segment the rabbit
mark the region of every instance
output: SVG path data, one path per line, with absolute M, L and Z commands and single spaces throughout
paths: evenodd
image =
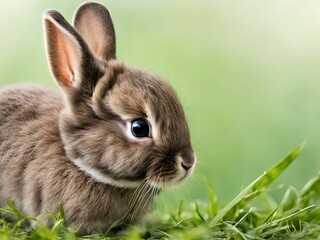
M 143 70 L 129 66 L 116 59 L 116 40 L 113 24 L 108 10 L 98 3 L 89 2 L 80 6 L 75 12 L 72 27 L 57 10 L 47 10 L 43 16 L 43 24 L 48 61 L 52 74 L 58 85 L 59 91 L 35 85 L 24 85 L 10 86 L 0 90 L 0 207 L 5 207 L 7 199 L 12 199 L 20 210 L 31 216 L 43 216 L 49 211 L 58 212 L 59 203 L 63 203 L 66 224 L 75 228 L 80 226 L 80 232 L 89 233 L 110 228 L 114 223 L 129 224 L 139 223 L 150 210 L 154 199 L 162 190 L 182 182 L 189 177 L 195 168 L 196 157 L 191 144 L 189 129 L 183 109 L 173 88 L 164 80 Z M 47 219 L 47 224 L 54 224 Z

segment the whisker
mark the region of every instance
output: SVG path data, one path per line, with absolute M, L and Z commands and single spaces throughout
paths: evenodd
M 138 196 L 139 196 L 145 187 L 147 183 L 145 182 L 139 186 L 135 191 L 136 192 L 134 192 L 129 205 L 131 205 L 130 207 L 131 209 L 132 205 L 134 205 L 136 201 Z
M 148 204 L 150 203 L 150 199 L 151 201 L 153 197 L 154 198 L 155 195 L 156 197 L 157 189 L 153 187 L 151 187 L 145 195 L 146 197 L 147 195 L 147 198 L 145 202 L 144 203 L 144 204 L 140 210 L 144 209 L 147 205 Z M 142 212 L 142 211 L 139 212 L 141 213 L 137 216 L 140 217 Z
M 136 202 L 140 193 L 141 193 L 147 184 L 147 182 L 145 182 L 143 183 L 135 189 L 132 195 L 128 205 L 127 210 L 126 212 L 120 220 L 121 220 L 121 224 L 122 223 L 124 222 L 126 218 L 134 208 L 136 204 Z
M 146 186 L 149 188 L 145 188 L 145 193 L 141 194 L 141 195 L 138 202 L 137 203 L 136 207 L 136 211 L 138 215 L 135 217 L 138 217 L 138 219 L 141 215 L 143 210 L 146 206 L 150 199 L 150 198 L 152 191 L 153 188 L 149 186 Z M 130 222 L 132 222 L 133 218 L 135 214 L 133 214 L 132 213 Z M 143 205 L 141 208 L 141 204 L 143 204 Z

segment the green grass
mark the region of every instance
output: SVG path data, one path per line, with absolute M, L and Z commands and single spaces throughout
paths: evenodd
M 88 236 L 77 236 L 77 230 L 64 226 L 64 210 L 60 204 L 60 212 L 56 214 L 48 213 L 55 221 L 54 226 L 50 228 L 44 225 L 39 219 L 25 215 L 17 209 L 12 201 L 8 201 L 8 208 L 0 211 L 14 216 L 16 220 L 12 223 L 0 218 L 0 239 L 183 239 L 187 240 L 196 239 L 306 239 L 320 239 L 320 208 L 319 204 L 320 198 L 320 174 L 309 181 L 301 190 L 291 187 L 285 188 L 283 198 L 277 201 L 272 197 L 270 184 L 294 161 L 303 147 L 303 144 L 293 150 L 290 154 L 276 164 L 243 189 L 237 197 L 221 208 L 212 185 L 208 182 L 208 200 L 190 203 L 181 200 L 178 210 L 168 210 L 163 215 L 154 210 L 142 224 L 119 231 L 111 231 Z M 27 220 L 39 224 L 36 229 L 26 224 Z

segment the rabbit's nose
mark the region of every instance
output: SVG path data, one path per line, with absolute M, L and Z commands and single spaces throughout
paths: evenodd
M 181 164 L 184 170 L 187 171 L 193 166 L 193 163 L 181 162 Z
M 181 165 L 185 171 L 187 171 L 194 166 L 194 165 L 196 161 L 195 155 L 194 154 L 192 150 L 183 150 L 185 151 L 181 152 L 181 156 L 182 160 Z

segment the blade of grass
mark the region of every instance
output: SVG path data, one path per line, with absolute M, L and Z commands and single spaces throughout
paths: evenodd
M 215 217 L 211 220 L 210 225 L 211 226 L 213 226 L 217 224 L 228 212 L 230 210 L 243 199 L 246 195 L 252 188 L 254 184 L 259 181 L 264 177 L 265 173 L 263 174 L 248 186 L 235 198 L 228 204 L 222 209 L 221 209 Z
M 209 216 L 212 218 L 217 214 L 218 210 L 217 198 L 216 197 L 213 185 L 208 181 L 207 180 L 207 184 L 209 193 L 209 204 L 210 202 L 209 209 Z
M 178 219 L 181 220 L 182 214 L 184 210 L 184 201 L 185 200 L 181 199 L 179 204 L 178 215 Z
M 250 208 L 248 212 L 239 220 L 237 220 L 239 221 L 235 223 L 234 226 L 235 227 L 240 223 L 252 212 L 252 208 Z
M 305 144 L 306 143 L 303 143 L 297 147 L 289 153 L 286 157 L 271 168 L 264 173 L 266 173 L 264 177 L 259 181 L 255 183 L 252 189 L 252 191 L 256 191 L 261 189 L 270 185 L 270 183 L 274 181 L 299 155 Z
M 277 212 L 280 207 L 280 205 L 279 205 L 269 213 L 264 219 L 262 223 L 266 223 L 272 221 Z
M 61 219 L 56 222 L 55 223 L 51 229 L 53 231 L 55 231 L 59 226 L 63 225 L 64 221 L 64 219 Z
M 195 210 L 200 219 L 205 223 L 206 223 L 206 221 L 200 212 L 198 203 L 197 202 L 193 203 L 195 204 Z
M 65 219 L 64 208 L 61 202 L 59 204 L 59 210 L 60 218 L 64 220 Z
M 246 197 L 249 193 L 251 197 L 253 192 L 257 192 L 254 196 L 259 196 L 258 191 L 265 187 L 266 187 L 272 183 L 298 156 L 305 144 L 303 143 L 292 151 L 283 159 L 271 168 L 265 172 L 250 184 L 235 198 L 221 210 L 218 213 L 210 222 L 210 226 L 213 226 L 223 219 L 224 216 L 233 208 L 238 204 L 241 204 L 242 201 L 246 201 Z
M 241 239 L 247 240 L 247 238 L 244 233 L 243 233 L 237 228 L 235 228 L 237 227 L 230 224 L 226 223 L 226 225 L 227 225 L 229 229 L 233 231 L 239 235 L 240 235 Z
M 307 195 L 312 192 L 316 192 L 320 193 L 320 187 L 319 189 L 320 183 L 320 173 L 318 173 L 318 175 L 307 182 L 303 188 L 300 194 L 301 194 L 301 197 L 303 197 Z
M 38 222 L 38 219 L 34 217 L 23 214 L 21 211 L 19 211 L 15 205 L 14 201 L 10 200 L 7 200 L 6 202 L 8 207 L 10 207 L 10 208 L 15 215 L 16 213 L 16 216 L 20 216 L 19 217 L 28 219 L 34 221 Z
M 316 205 L 312 205 L 310 206 L 309 206 L 294 213 L 288 216 L 283 217 L 268 223 L 263 224 L 258 227 L 257 228 L 257 229 L 261 229 L 269 227 L 271 227 L 278 224 L 278 223 L 283 222 L 287 220 L 291 219 L 296 216 L 306 211 L 315 207 L 316 207 Z

